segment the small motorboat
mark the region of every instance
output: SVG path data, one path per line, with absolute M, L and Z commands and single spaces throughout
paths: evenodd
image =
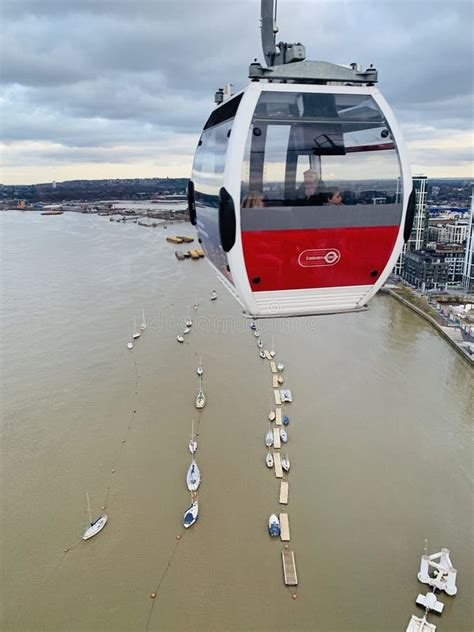
M 272 410 L 269 414 L 268 419 L 269 417 L 269 421 L 273 422 L 276 418 L 276 413 Z
M 194 524 L 197 521 L 199 508 L 198 507 L 198 500 L 196 500 L 185 510 L 183 518 L 183 524 L 184 528 L 188 528 Z
M 284 380 L 282 376 L 278 376 L 277 380 L 278 384 L 281 384 L 279 385 L 283 384 Z
M 281 390 L 280 391 L 281 401 L 286 403 L 291 403 L 292 401 L 292 395 L 291 390 L 287 389 L 283 389 Z
M 192 320 L 188 319 L 186 322 L 186 327 L 189 328 L 191 327 L 193 323 L 192 324 Z
M 178 335 L 177 337 L 177 341 L 180 343 L 183 343 L 184 341 L 184 339 L 182 335 Z
M 272 358 L 276 357 L 275 356 L 275 351 L 271 350 L 270 349 L 269 353 Z
M 258 339 L 257 341 L 257 345 L 260 349 L 261 348 L 263 347 L 263 343 L 261 339 Z
M 134 346 L 131 338 L 130 338 L 127 344 L 127 348 L 130 350 L 133 349 Z
M 195 404 L 196 409 L 203 409 L 206 403 L 206 400 L 204 392 L 202 389 L 202 380 L 200 377 L 200 385 L 198 393 L 196 397 Z
M 288 442 L 288 436 L 286 430 L 282 428 L 281 427 L 279 431 L 281 442 L 286 443 Z
M 260 338 L 260 333 L 258 331 L 254 331 L 254 336 L 258 338 L 259 336 Z
M 217 298 L 217 294 L 215 290 L 213 290 L 210 297 L 210 300 L 216 300 Z
M 269 430 L 266 435 L 265 440 L 265 444 L 267 447 L 271 447 L 273 444 L 273 434 L 272 430 Z
M 253 321 L 250 325 L 250 327 L 252 330 L 256 330 L 256 325 Z
M 290 421 L 288 416 L 286 415 L 285 414 L 282 418 L 282 421 L 283 425 L 288 426 Z
M 270 536 L 275 537 L 281 536 L 280 535 L 280 526 L 279 519 L 276 514 L 272 514 L 269 518 L 268 523 L 268 529 Z
M 200 484 L 200 471 L 196 462 L 193 457 L 192 461 L 188 469 L 186 479 L 186 483 L 189 491 L 193 492 L 197 491 Z
M 266 357 L 264 352 L 262 351 L 260 351 L 259 354 L 260 358 L 265 359 Z
M 287 455 L 281 457 L 281 465 L 284 471 L 289 472 L 290 467 L 290 463 L 289 459 Z
M 202 360 L 200 356 L 200 361 L 196 371 L 198 376 L 200 376 L 200 378 L 203 374 L 204 373 L 202 365 Z
M 274 464 L 274 460 L 273 455 L 271 452 L 268 452 L 266 456 L 266 464 L 268 468 L 273 468 Z
M 284 364 L 280 362 L 276 365 L 277 371 L 282 372 L 284 369 Z
M 82 537 L 83 540 L 87 540 L 94 536 L 98 533 L 103 529 L 107 522 L 107 515 L 103 515 L 99 516 L 96 520 L 92 521 L 92 515 L 90 505 L 89 496 L 87 492 L 86 496 L 87 502 L 87 507 L 89 518 L 89 525 Z
M 187 327 L 183 330 L 183 334 L 187 334 L 191 332 L 191 329 L 188 327 Z

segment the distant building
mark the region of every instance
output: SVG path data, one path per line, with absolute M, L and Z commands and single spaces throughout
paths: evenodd
M 404 244 L 402 252 L 399 257 L 394 269 L 395 274 L 401 275 L 404 267 L 405 257 L 406 253 L 421 250 L 425 248 L 428 241 L 428 222 L 429 216 L 426 201 L 428 178 L 423 175 L 413 176 L 413 185 L 415 193 L 416 206 L 412 230 L 409 238 L 406 244 Z
M 463 275 L 465 252 L 464 246 L 457 244 L 441 244 L 439 243 L 435 245 L 434 254 L 444 256 L 444 262 L 448 265 L 447 278 L 447 283 L 451 285 L 458 285 L 462 282 Z
M 473 204 L 474 192 L 474 188 L 471 197 L 471 210 L 467 234 L 464 261 L 462 286 L 468 291 L 474 291 L 474 259 L 473 255 L 474 245 L 474 208 Z
M 445 259 L 445 255 L 441 255 L 431 252 L 420 251 L 416 252 L 406 251 L 405 256 L 404 265 L 401 276 L 413 286 L 419 288 L 423 291 L 431 289 L 445 289 L 447 285 L 449 277 L 449 265 Z

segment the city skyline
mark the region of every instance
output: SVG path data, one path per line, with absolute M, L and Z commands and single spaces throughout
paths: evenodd
M 111 2 L 91 3 L 85 0 L 69 5 L 50 0 L 38 4 L 32 0 L 5 1 L 3 6 L 2 135 L 2 184 L 22 184 L 83 179 L 167 177 L 189 177 L 194 150 L 204 122 L 212 108 L 214 91 L 226 82 L 233 83 L 235 92 L 247 84 L 247 68 L 255 56 L 262 61 L 259 25 L 259 2 L 202 2 Z M 405 136 L 414 174 L 422 173 L 431 178 L 472 178 L 470 130 L 472 126 L 471 99 L 473 85 L 468 60 L 473 59 L 470 32 L 470 3 L 387 2 L 377 6 L 351 0 L 344 2 L 279 2 L 278 22 L 281 39 L 304 42 L 308 58 L 344 63 L 357 62 L 366 67 L 372 62 L 379 71 L 379 88 L 390 102 Z

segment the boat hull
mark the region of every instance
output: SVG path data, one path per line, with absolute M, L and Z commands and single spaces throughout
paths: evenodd
M 100 517 L 90 525 L 84 533 L 82 537 L 83 540 L 87 540 L 91 538 L 100 532 L 105 526 L 107 522 L 107 515 L 105 515 Z

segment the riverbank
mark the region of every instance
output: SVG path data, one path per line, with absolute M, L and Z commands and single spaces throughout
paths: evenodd
M 406 288 L 400 288 L 405 292 L 403 297 L 398 289 L 398 291 L 393 288 L 383 288 L 382 291 L 388 294 L 415 312 L 430 323 L 436 330 L 471 366 L 474 365 L 474 356 L 470 350 L 473 347 L 468 342 L 464 341 L 460 327 L 454 326 L 447 327 L 440 322 L 440 317 L 437 312 L 433 308 L 429 306 L 426 300 L 423 302 L 419 300 L 417 305 L 413 300 L 410 300 L 411 297 Z

